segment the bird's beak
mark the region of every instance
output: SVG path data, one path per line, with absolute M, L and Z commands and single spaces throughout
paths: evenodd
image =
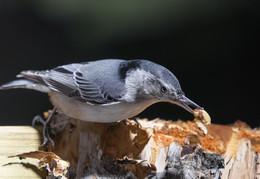
M 196 110 L 196 108 L 200 109 L 204 109 L 198 105 L 185 96 L 183 95 L 177 99 L 176 99 L 171 102 L 183 108 L 189 112 L 193 114 L 193 110 L 190 106 L 194 107 Z

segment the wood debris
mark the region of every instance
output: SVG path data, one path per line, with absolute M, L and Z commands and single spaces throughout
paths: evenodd
M 122 157 L 124 158 L 117 158 L 115 163 L 121 165 L 123 168 L 132 172 L 134 172 L 139 176 L 144 175 L 144 172 L 146 176 L 147 175 L 153 172 L 154 174 L 157 171 L 156 166 L 148 162 L 145 160 L 141 160 L 130 158 L 129 158 L 126 156 Z M 142 169 L 136 172 L 136 170 L 139 168 L 140 169 Z M 143 172 L 140 174 L 138 174 L 138 172 Z M 139 167 L 137 168 L 135 167 Z
M 46 168 L 48 171 L 50 176 L 59 177 L 62 179 L 67 179 L 66 175 L 68 171 L 68 167 L 70 166 L 70 163 L 67 161 L 62 160 L 60 157 L 55 154 L 51 152 L 39 151 L 31 151 L 33 152 L 24 153 L 12 156 L 9 156 L 9 158 L 15 157 L 24 158 L 31 158 L 38 159 L 39 161 L 39 168 Z
M 209 124 L 210 120 L 205 120 L 203 125 L 207 133 L 200 128 L 197 124 L 202 119 L 209 119 L 204 111 L 201 117 L 195 122 L 189 121 L 185 122 L 181 121 L 167 121 L 158 119 L 151 121 L 144 119 L 138 119 L 140 126 L 131 120 L 126 120 L 111 124 L 90 123 L 73 119 L 69 119 L 63 130 L 56 135 L 54 152 L 64 159 L 69 160 L 72 164 L 70 173 L 74 176 L 78 176 L 84 174 L 84 176 L 98 177 L 102 176 L 111 177 L 117 176 L 119 177 L 134 176 L 138 178 L 143 178 L 148 176 L 159 178 L 174 171 L 180 176 L 184 176 L 187 167 L 195 168 L 191 165 L 199 166 L 196 162 L 199 157 L 201 163 L 200 167 L 190 171 L 194 176 L 215 177 L 220 176 L 224 171 L 224 167 L 230 156 L 236 157 L 237 153 L 238 142 L 242 139 L 249 140 L 252 150 L 259 151 L 260 139 L 260 131 L 254 131 L 249 128 L 245 124 L 238 121 L 233 125 L 228 126 L 213 124 Z M 177 161 L 173 164 L 169 157 L 173 151 Z M 63 116 L 55 116 L 59 119 Z M 171 150 L 171 145 L 175 146 Z M 175 169 L 179 167 L 179 172 Z M 101 168 L 106 168 L 100 172 Z M 73 126 L 73 131 L 70 127 Z
M 198 118 L 194 121 L 167 121 L 158 119 L 151 121 L 144 119 L 138 119 L 139 124 L 131 120 L 124 120 L 117 123 L 107 124 L 79 121 L 81 120 L 70 119 L 64 115 L 56 114 L 50 123 L 51 131 L 56 134 L 53 138 L 55 142 L 55 147 L 52 151 L 44 153 L 38 151 L 19 155 L 16 157 L 28 157 L 37 158 L 41 167 L 46 167 L 49 172 L 53 175 L 72 178 L 85 178 L 89 177 L 100 178 L 163 178 L 167 177 L 178 178 L 197 178 L 201 177 L 208 178 L 257 178 L 260 172 L 260 130 L 253 130 L 240 120 L 231 125 L 208 124 L 210 120 L 203 121 L 203 119 L 209 119 L 205 113 L 198 112 Z M 242 171 L 238 170 L 243 167 Z

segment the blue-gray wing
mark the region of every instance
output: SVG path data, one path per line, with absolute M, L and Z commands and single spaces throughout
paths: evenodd
M 85 78 L 84 77 L 83 73 L 78 70 L 76 71 L 75 71 L 73 75 L 74 81 L 77 87 L 76 93 L 69 94 L 71 95 L 69 96 L 76 98 L 80 97 L 80 100 L 88 101 L 88 102 L 100 104 L 105 104 L 109 103 L 118 102 L 118 100 L 120 97 L 121 96 L 113 95 L 113 96 L 108 92 L 111 90 L 102 88 L 102 86 Z
M 73 64 L 60 66 L 55 68 L 51 70 L 43 71 L 25 71 L 21 73 L 18 77 L 22 77 L 41 84 L 41 85 L 45 85 L 54 91 L 60 92 L 67 96 L 71 97 L 73 99 L 88 102 L 94 104 L 107 104 L 116 102 L 120 101 L 120 99 L 125 93 L 124 85 L 120 79 L 117 79 L 118 73 L 117 69 L 117 65 L 120 62 L 116 60 L 114 65 L 110 67 L 110 66 L 104 68 L 104 65 L 108 65 L 111 61 L 107 63 L 98 63 L 94 62 Z

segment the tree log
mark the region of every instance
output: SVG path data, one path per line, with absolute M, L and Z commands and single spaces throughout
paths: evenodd
M 129 120 L 125 120 L 111 124 L 105 124 L 82 121 L 68 118 L 58 114 L 51 120 L 50 129 L 56 146 L 53 149 L 49 143 L 49 151 L 52 151 L 63 159 L 69 161 L 71 165 L 69 169 L 68 178 L 82 178 L 91 177 L 100 178 L 104 177 L 111 178 L 203 178 L 233 178 L 237 179 L 241 178 L 259 178 L 260 172 L 259 162 L 260 142 L 260 130 L 251 130 L 245 123 L 238 121 L 230 126 L 213 124 L 206 126 L 206 133 L 197 123 L 189 121 L 185 122 L 179 121 L 166 121 L 158 119 L 151 121 L 144 119 L 139 119 L 140 127 L 136 122 Z

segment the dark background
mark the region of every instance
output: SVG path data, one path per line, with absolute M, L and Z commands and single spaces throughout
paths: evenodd
M 52 68 L 59 65 L 76 62 L 89 61 L 107 58 L 138 59 L 148 59 L 165 66 L 177 76 L 186 95 L 198 104 L 204 107 L 211 116 L 213 123 L 229 124 L 239 119 L 246 122 L 252 127 L 258 127 L 260 123 L 259 104 L 259 37 L 259 20 L 260 10 L 256 0 L 243 0 L 195 1 L 191 0 L 173 1 L 78 1 L 56 1 L 50 0 L 30 1 L 26 0 L 20 1 L 1 1 L 0 0 L 0 84 L 13 80 L 20 71 L 30 69 L 40 70 Z M 0 125 L 29 125 L 34 116 L 52 108 L 47 95 L 36 91 L 20 89 L 18 90 L 0 91 Z M 152 106 L 138 116 L 152 118 L 174 119 L 193 120 L 192 115 L 182 109 L 171 104 L 161 103 Z

